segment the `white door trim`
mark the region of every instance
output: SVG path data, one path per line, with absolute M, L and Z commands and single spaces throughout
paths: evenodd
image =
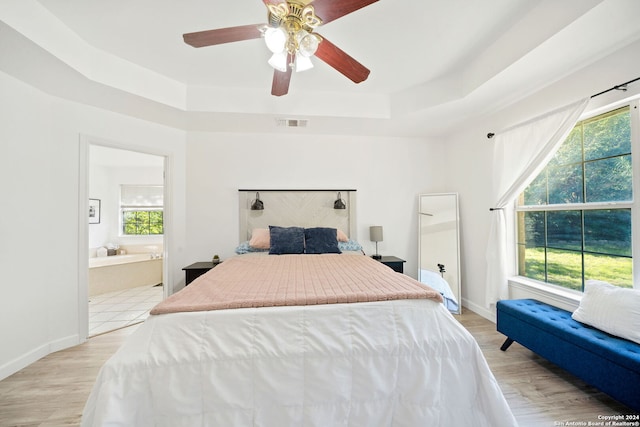
M 164 157 L 164 207 L 163 212 L 165 228 L 163 251 L 163 287 L 164 299 L 173 292 L 173 280 L 169 270 L 171 255 L 171 235 L 173 220 L 173 194 L 172 190 L 173 174 L 173 157 L 172 153 L 152 149 L 148 147 L 108 140 L 90 135 L 80 134 L 79 141 L 79 183 L 78 224 L 79 228 L 78 239 L 78 335 L 80 343 L 85 342 L 88 336 L 88 247 L 89 241 L 88 234 L 88 219 L 87 215 L 89 194 L 89 145 L 97 145 Z

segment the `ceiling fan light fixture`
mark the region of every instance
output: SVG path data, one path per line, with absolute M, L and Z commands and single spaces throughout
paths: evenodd
M 295 70 L 296 72 L 300 72 L 308 70 L 312 68 L 313 68 L 313 64 L 311 60 L 308 56 L 302 55 L 296 55 L 295 60 Z
M 268 61 L 269 65 L 270 65 L 275 69 L 282 72 L 287 72 L 287 53 L 284 51 L 278 53 L 274 53 Z
M 297 35 L 298 41 L 298 53 L 306 57 L 311 57 L 316 53 L 320 41 L 318 36 L 314 34 L 308 32 L 304 30 L 300 30 Z
M 287 43 L 287 35 L 285 31 L 282 27 L 272 28 L 274 27 L 270 27 L 266 29 L 264 36 L 266 45 L 271 52 L 275 54 L 283 52 Z

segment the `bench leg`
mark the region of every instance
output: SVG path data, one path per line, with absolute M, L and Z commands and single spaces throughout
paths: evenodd
M 506 351 L 510 345 L 514 342 L 514 340 L 510 338 L 507 338 L 504 342 L 500 348 L 501 351 Z

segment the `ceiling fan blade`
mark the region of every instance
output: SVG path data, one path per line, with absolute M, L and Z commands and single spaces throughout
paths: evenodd
M 365 67 L 353 58 L 332 43 L 322 36 L 323 40 L 321 41 L 315 54 L 316 58 L 317 57 L 335 69 L 354 82 L 359 83 L 367 79 L 371 71 Z
M 289 86 L 292 73 L 292 68 L 289 66 L 287 66 L 287 72 L 282 72 L 274 69 L 271 94 L 275 96 L 282 96 L 288 93 Z
M 225 28 L 183 34 L 183 38 L 186 43 L 196 48 L 239 41 L 259 38 L 263 35 L 260 29 L 265 24 L 255 24 L 253 25 L 248 25 Z
M 316 15 L 322 19 L 323 24 L 325 24 L 378 1 L 379 0 L 314 0 L 311 4 L 314 8 Z M 263 0 L 266 2 L 269 0 Z

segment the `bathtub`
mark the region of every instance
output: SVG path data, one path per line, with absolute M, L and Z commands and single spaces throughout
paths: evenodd
M 89 258 L 88 284 L 88 293 L 89 297 L 110 292 L 128 289 L 141 286 L 153 286 L 162 282 L 162 268 L 163 260 L 159 258 L 152 259 L 150 254 L 129 254 L 104 257 L 95 257 Z

